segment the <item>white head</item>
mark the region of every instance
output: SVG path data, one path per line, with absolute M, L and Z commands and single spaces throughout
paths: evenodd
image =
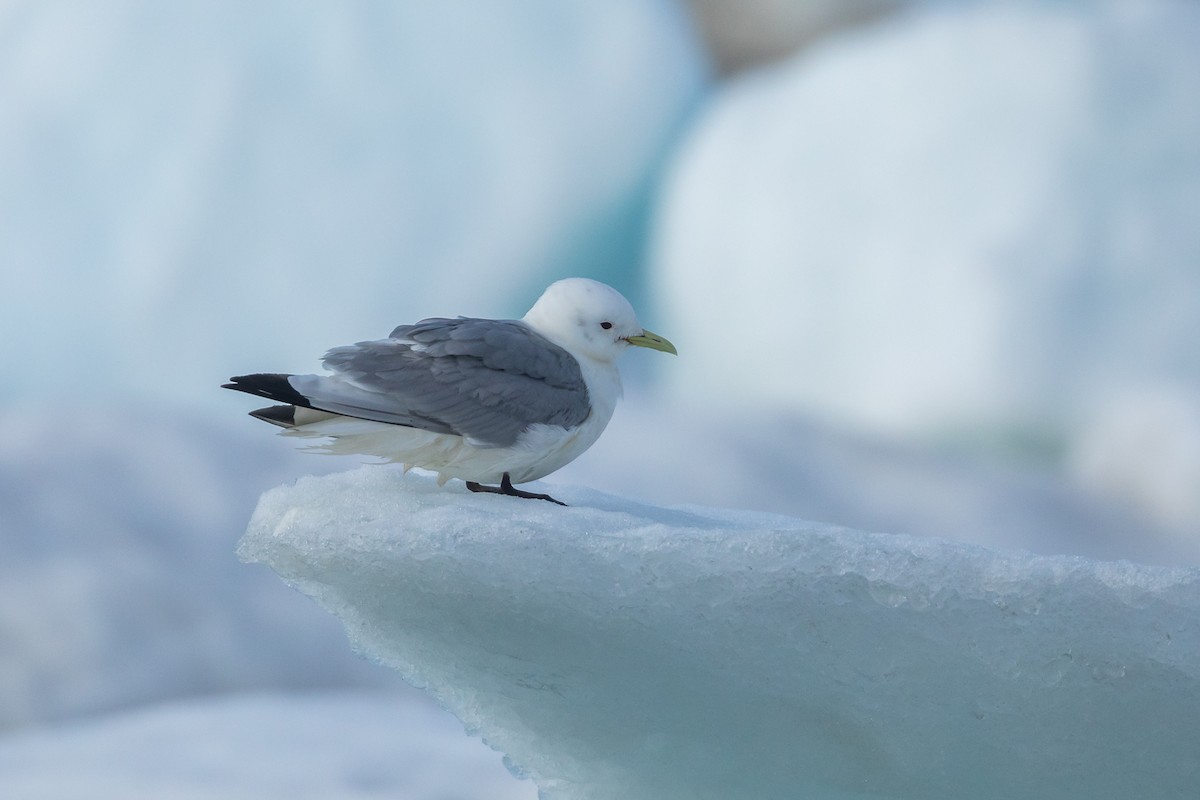
M 613 362 L 630 344 L 676 353 L 670 342 L 642 328 L 631 305 L 619 292 L 603 283 L 585 278 L 567 278 L 549 286 L 523 319 L 534 329 L 572 354 L 603 362 Z

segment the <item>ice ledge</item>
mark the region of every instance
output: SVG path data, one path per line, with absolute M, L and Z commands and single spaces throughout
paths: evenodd
M 1200 571 L 1012 554 L 941 541 L 862 533 L 773 515 L 643 506 L 583 489 L 554 488 L 571 507 L 437 488 L 430 479 L 368 468 L 298 482 L 264 493 L 238 551 L 245 560 L 264 563 L 343 620 L 354 645 L 424 688 L 537 782 L 545 798 L 1013 798 L 1186 798 L 1194 800 L 1200 774 Z

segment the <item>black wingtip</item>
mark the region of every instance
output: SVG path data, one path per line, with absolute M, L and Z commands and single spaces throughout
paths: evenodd
M 288 380 L 292 375 L 273 373 L 264 373 L 231 377 L 230 382 L 221 387 L 263 397 L 283 403 L 296 406 L 311 407 L 309 400 L 293 388 Z
M 249 415 L 265 422 L 285 428 L 295 427 L 295 413 L 296 407 L 292 405 L 279 405 L 250 411 Z

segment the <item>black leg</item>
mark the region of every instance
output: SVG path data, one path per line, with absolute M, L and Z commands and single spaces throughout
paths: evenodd
M 545 500 L 563 506 L 568 505 L 546 494 L 541 494 L 523 491 L 514 487 L 507 471 L 503 475 L 500 487 L 484 485 L 471 481 L 466 482 L 467 488 L 473 492 L 495 493 L 524 498 Z

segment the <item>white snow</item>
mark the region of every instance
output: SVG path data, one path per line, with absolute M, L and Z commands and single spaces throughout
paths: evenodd
M 911 798 L 1192 798 L 1200 778 L 1200 571 L 1008 553 L 928 539 L 869 534 L 768 514 L 647 506 L 583 489 L 555 488 L 572 507 L 437 488 L 434 480 L 383 467 L 301 480 L 264 494 L 238 551 L 244 559 L 263 562 L 341 618 L 354 645 L 423 687 L 536 781 L 544 798 Z
M 934 440 L 1030 442 L 1069 463 L 1088 462 L 1088 482 L 1148 503 L 1170 521 L 1187 508 L 1189 532 L 1198 531 L 1200 484 L 1157 483 L 1157 494 L 1127 481 L 1129 448 L 1089 429 L 1090 422 L 1127 414 L 1129 398 L 1172 391 L 1172 404 L 1200 408 L 1200 144 L 1200 4 L 1151 0 L 1139 3 L 928 3 L 822 43 L 785 63 L 721 86 L 679 152 L 659 206 L 652 272 L 666 315 L 661 326 L 681 348 L 676 389 L 680 398 L 751 400 L 809 412 L 848 426 Z M 1140 410 L 1153 443 L 1177 435 L 1177 414 L 1157 419 L 1153 402 Z M 1151 466 L 1156 454 L 1153 444 L 1133 461 Z
M 0 268 L 15 281 L 0 297 L 0 340 L 22 368 L 8 371 L 0 400 L 35 398 L 87 385 L 91 396 L 140 392 L 195 405 L 212 405 L 210 385 L 232 374 L 258 370 L 305 371 L 330 346 L 384 335 L 399 323 L 440 315 L 518 316 L 554 278 L 587 273 L 637 295 L 647 193 L 658 164 L 705 83 L 705 59 L 682 10 L 670 0 L 569 3 L 513 0 L 470 5 L 369 0 L 323 5 L 266 2 L 119 0 L 104 3 L 16 0 L 0 17 Z
M 532 800 L 536 792 L 530 783 L 517 781 L 503 768 L 500 757 L 463 735 L 462 727 L 430 703 L 395 693 L 359 691 L 300 695 L 249 695 L 148 707 L 114 716 L 0 737 L 0 796 L 17 800 L 134 800 L 354 800 L 387 797 L 409 800 Z

